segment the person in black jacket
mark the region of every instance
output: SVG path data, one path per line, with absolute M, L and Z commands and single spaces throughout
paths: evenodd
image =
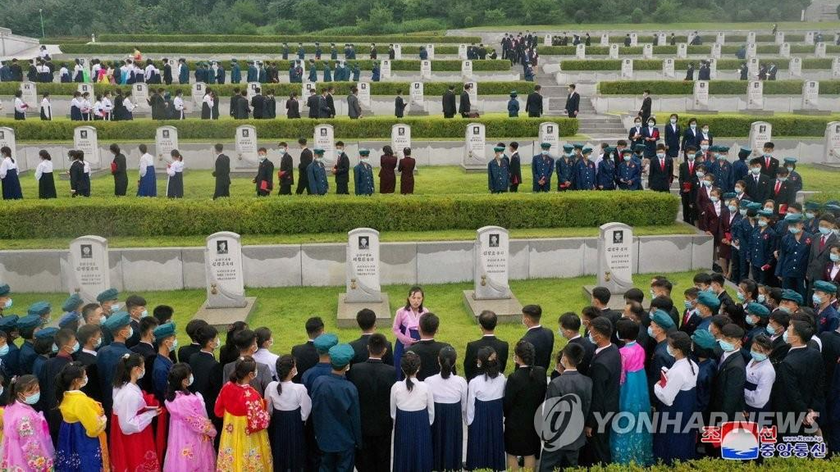
M 476 364 L 478 352 L 482 347 L 489 346 L 493 348 L 497 354 L 500 364 L 500 370 L 504 371 L 508 355 L 509 346 L 507 342 L 497 338 L 494 333 L 497 323 L 497 316 L 493 311 L 485 310 L 480 313 L 478 320 L 482 334 L 482 338 L 478 340 L 467 343 L 464 361 L 464 376 L 468 382 L 479 374 Z
M 587 375 L 589 367 L 595 351 L 595 345 L 586 337 L 581 336 L 580 331 L 581 324 L 581 319 L 575 312 L 568 312 L 561 315 L 559 322 L 559 328 L 561 336 L 568 340 L 567 345 L 576 344 L 583 348 L 583 352 L 582 357 L 576 362 L 576 369 L 583 375 Z M 552 379 L 563 373 L 561 362 L 562 353 L 558 353 L 557 364 L 551 374 Z
M 421 381 L 440 372 L 440 367 L 437 361 L 440 350 L 450 345 L 442 342 L 435 341 L 434 338 L 439 326 L 439 319 L 435 314 L 428 312 L 420 316 L 419 323 L 419 330 L 421 339 L 411 346 L 406 352 L 414 352 L 421 358 L 421 367 L 417 374 L 417 379 Z
M 275 96 L 273 90 L 268 90 L 265 97 L 264 112 L 264 119 L 272 119 L 276 118 L 276 101 Z
M 114 178 L 115 190 L 115 196 L 126 196 L 128 181 L 127 174 L 127 165 L 125 156 L 121 152 L 119 146 L 116 144 L 111 144 L 110 150 L 114 156 L 111 165 L 111 172 Z
M 522 310 L 522 322 L 528 329 L 522 339 L 528 341 L 534 346 L 535 352 L 535 365 L 542 367 L 547 370 L 551 360 L 554 342 L 554 336 L 553 331 L 540 325 L 542 311 L 540 305 L 526 305 Z
M 317 94 L 316 89 L 313 87 L 310 91 L 310 95 L 307 99 L 306 104 L 308 108 L 308 118 L 316 119 L 319 117 L 320 103 L 320 98 Z
M 569 87 L 569 95 L 568 93 L 565 109 L 569 118 L 577 118 L 579 110 L 580 95 L 576 92 L 576 88 L 575 84 L 570 84 Z
M 292 92 L 289 97 L 286 103 L 287 115 L 287 119 L 295 119 L 300 118 L 300 105 L 297 99 L 297 92 Z
M 591 321 L 589 328 L 591 339 L 595 339 L 596 347 L 596 352 L 591 363 L 588 376 L 592 381 L 592 392 L 591 409 L 585 420 L 585 433 L 587 437 L 586 453 L 589 463 L 605 465 L 611 463 L 610 437 L 611 428 L 608 424 L 601 428 L 596 420 L 596 415 L 603 418 L 618 412 L 622 361 L 618 348 L 610 342 L 613 330 L 610 322 L 605 317 L 597 317 Z
M 637 115 L 642 118 L 641 119 L 643 123 L 647 123 L 648 119 L 651 115 L 652 100 L 650 96 L 650 90 L 643 90 L 643 99 L 641 107 Z
M 69 169 L 70 177 L 70 184 L 71 192 L 73 197 L 81 196 L 86 197 L 90 197 L 90 183 L 85 173 L 84 152 L 80 150 L 71 150 L 68 154 L 73 161 Z
M 223 367 L 216 359 L 214 352 L 217 348 L 216 341 L 218 334 L 217 329 L 209 324 L 199 328 L 196 332 L 196 339 L 201 348 L 197 353 L 192 354 L 188 361 L 194 377 L 194 381 L 189 387 L 190 391 L 201 394 L 205 399 L 205 406 L 208 416 L 219 431 L 222 426 L 222 419 L 214 414 L 215 403 L 223 383 Z M 182 362 L 187 361 L 182 358 Z
M 357 313 L 356 320 L 359 327 L 362 331 L 361 336 L 348 344 L 354 349 L 355 354 L 351 364 L 356 364 L 365 362 L 369 357 L 368 345 L 370 340 L 375 333 L 376 329 L 376 313 L 369 309 L 362 309 Z M 386 340 L 387 345 L 384 353 L 379 356 L 384 364 L 393 365 L 393 358 L 392 347 L 391 342 Z
M 402 96 L 402 90 L 398 88 L 397 93 L 395 100 L 395 117 L 399 118 L 403 118 L 405 109 L 407 105 L 405 101 Z
M 777 171 L 777 177 L 775 181 L 771 181 L 770 188 L 770 198 L 775 201 L 777 212 L 781 215 L 785 215 L 787 211 L 788 206 L 796 202 L 796 191 L 788 180 L 789 174 L 789 170 L 785 167 L 779 167 Z
M 248 119 L 251 112 L 252 111 L 249 105 L 249 102 L 247 98 L 247 90 L 241 90 L 238 98 L 235 104 L 236 110 L 234 114 L 234 118 L 243 120 Z
M 511 153 L 510 158 L 510 182 L 509 191 L 514 193 L 518 192 L 518 186 L 522 183 L 521 160 L 518 151 L 519 144 L 515 141 L 509 144 L 509 149 Z
M 649 181 L 648 185 L 651 190 L 662 192 L 669 192 L 673 176 L 673 159 L 667 155 L 663 142 L 656 145 L 656 156 L 650 160 L 649 171 Z
M 442 106 L 444 118 L 453 118 L 457 112 L 456 105 L 456 101 L 454 91 L 454 86 L 450 85 L 447 90 L 444 94 L 442 100 Z
M 237 109 L 238 111 L 237 103 L 241 97 L 239 88 L 234 88 L 233 93 L 230 99 L 229 110 L 229 114 L 233 119 L 238 119 Z
M 253 111 L 253 119 L 263 119 L 265 110 L 265 97 L 261 93 L 261 89 L 257 88 L 254 95 L 251 100 L 251 107 Z
M 212 174 L 215 178 L 215 189 L 213 199 L 231 196 L 229 191 L 231 183 L 230 176 L 230 158 L 222 153 L 223 149 L 223 145 L 219 143 L 214 146 L 216 154 L 215 169 Z
M 307 333 L 308 341 L 303 344 L 294 346 L 291 352 L 296 360 L 296 365 L 298 372 L 293 381 L 301 384 L 303 375 L 307 370 L 319 363 L 319 356 L 314 346 L 314 339 L 321 335 L 324 331 L 324 324 L 320 317 L 311 317 L 306 321 L 305 328 Z
M 383 357 L 387 352 L 389 343 L 383 334 L 371 334 L 365 348 L 368 352 L 366 361 L 354 364 L 347 376 L 348 380 L 354 384 L 359 394 L 360 417 L 365 419 L 362 423 L 362 448 L 356 452 L 355 465 L 359 471 L 390 471 L 391 435 L 393 423 L 390 413 L 390 389 L 396 381 L 396 372 L 394 367 L 383 362 Z
M 273 188 L 274 164 L 267 158 L 267 149 L 263 147 L 258 149 L 259 165 L 257 174 L 253 182 L 256 186 L 256 190 L 257 196 L 269 196 Z
M 517 367 L 507 380 L 503 397 L 504 423 L 504 444 L 507 455 L 508 467 L 513 470 L 518 469 L 518 458 L 522 456 L 524 463 L 524 468 L 528 470 L 534 470 L 536 465 L 536 457 L 540 451 L 541 440 L 534 427 L 534 416 L 546 397 L 546 370 L 541 367 L 534 365 L 534 348 L 532 344 L 524 340 L 517 342 L 514 359 Z
M 772 190 L 770 179 L 766 174 L 762 172 L 762 166 L 763 158 L 757 157 L 750 160 L 750 174 L 743 179 L 746 185 L 745 192 L 751 201 L 758 202 L 763 202 L 769 198 Z
M 458 113 L 465 118 L 469 118 L 471 110 L 471 104 L 469 92 L 472 84 L 465 84 L 462 92 L 460 96 L 460 101 Z
M 291 195 L 291 188 L 294 183 L 294 171 L 293 158 L 288 152 L 288 147 L 286 142 L 279 142 L 279 151 L 281 155 L 280 168 L 278 174 L 278 178 L 280 186 L 279 193 L 281 195 Z
M 307 146 L 307 140 L 304 138 L 300 138 L 298 142 L 302 149 L 298 166 L 298 183 L 296 193 L 298 195 L 302 194 L 304 190 L 309 194 L 311 194 L 308 183 L 307 168 L 313 161 L 313 153 Z M 298 370 L 300 366 L 298 362 Z
M 710 406 L 710 411 L 723 415 L 723 421 L 736 421 L 735 415 L 743 413 L 745 405 L 743 393 L 746 379 L 746 366 L 744 358 L 740 350 L 745 331 L 740 327 L 732 322 L 723 326 L 721 330 L 721 337 L 718 341 L 723 351 L 719 363 L 718 369 L 713 379 Z
M 349 181 L 350 163 L 349 158 L 344 151 L 344 144 L 341 140 L 336 143 L 336 151 L 338 155 L 336 164 L 332 170 L 333 174 L 335 175 L 336 189 L 336 194 L 341 195 L 349 195 L 348 185 Z
M 534 91 L 529 94 L 527 98 L 526 105 L 526 111 L 529 117 L 541 117 L 543 113 L 543 98 L 540 92 L 542 86 L 538 84 L 534 86 Z
M 330 107 L 330 101 L 332 97 L 328 95 L 328 90 L 325 88 L 323 88 L 318 103 L 318 118 L 324 119 L 325 118 L 331 118 L 332 111 Z
M 78 328 L 77 335 L 77 339 L 80 345 L 80 349 L 74 354 L 74 359 L 85 367 L 88 378 L 88 384 L 84 386 L 81 390 L 94 400 L 101 401 L 101 395 L 96 362 L 96 347 L 98 342 L 101 342 L 102 336 L 101 327 L 97 324 L 87 324 Z

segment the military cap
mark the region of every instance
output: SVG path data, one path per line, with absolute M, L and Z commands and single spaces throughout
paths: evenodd
M 551 148 L 551 144 L 547 142 L 544 142 L 540 144 L 540 147 L 543 149 L 549 149 Z
M 118 300 L 119 292 L 114 288 L 109 288 L 102 292 L 97 296 L 97 301 L 100 303 L 107 301 L 114 300 Z
M 583 149 L 583 145 L 579 143 L 574 143 L 573 145 L 575 150 L 579 149 Z
M 593 150 L 591 147 L 584 147 L 582 150 L 582 154 L 591 154 Z
M 616 148 L 612 147 L 608 147 L 604 149 L 604 151 L 607 155 L 608 154 L 615 152 Z
M 66 313 L 60 318 L 58 323 L 59 327 L 63 328 L 68 325 L 80 319 L 80 315 L 75 312 L 70 312 Z
M 696 151 L 694 155 L 695 158 L 698 158 L 703 156 L 703 152 L 701 151 Z
M 38 301 L 40 302 L 33 303 L 28 309 L 27 313 L 31 315 L 36 315 L 42 317 L 51 311 L 51 306 L 49 302 L 43 301 Z
M 814 210 L 818 210 L 822 207 L 821 206 L 819 202 L 812 201 L 809 201 L 805 202 L 804 207 L 806 209 Z
M 564 144 L 563 147 L 564 151 L 569 152 L 573 151 L 574 150 L 574 146 L 571 144 Z
M 733 192 L 728 192 L 724 194 L 723 193 L 723 198 L 727 200 L 732 199 L 737 197 L 737 194 Z
M 758 210 L 758 215 L 764 217 L 770 218 L 774 216 L 774 212 L 771 210 L 760 210 L 759 212 Z
M 354 349 L 348 344 L 344 343 L 342 344 L 338 344 L 331 347 L 328 352 L 330 357 L 330 363 L 334 368 L 341 369 L 348 365 L 355 355 Z
M 643 144 L 637 144 L 633 146 L 634 151 L 642 151 L 645 149 L 645 145 Z
M 655 323 L 663 329 L 666 330 L 673 328 L 675 325 L 673 319 L 667 313 L 662 310 L 656 310 L 653 314 L 650 321 Z
M 747 305 L 747 313 L 761 317 L 769 317 L 771 311 L 767 307 L 759 303 L 752 302 Z
M 153 330 L 153 334 L 157 343 L 159 343 L 164 339 L 171 336 L 175 336 L 175 329 L 176 327 L 174 322 L 170 322 L 159 326 Z
M 746 159 L 751 154 L 751 150 L 746 148 L 741 148 L 739 151 L 738 155 L 740 159 Z
M 510 92 L 510 96 L 513 97 L 519 96 L 518 95 L 517 91 L 514 90 Z
M 830 294 L 835 294 L 837 291 L 837 287 L 835 284 L 825 281 L 816 281 L 814 284 L 814 290 L 819 291 Z
M 758 202 L 752 202 L 747 205 L 748 210 L 754 210 L 758 211 L 762 206 L 762 204 Z
M 786 300 L 795 302 L 799 305 L 803 305 L 803 297 L 797 292 L 793 290 L 789 289 L 784 289 L 782 292 L 782 300 Z
M 40 339 L 45 339 L 54 337 L 59 330 L 58 328 L 54 327 L 49 327 L 42 329 L 35 333 L 35 338 Z
M 62 306 L 62 311 L 68 312 L 75 311 L 84 302 L 76 292 L 69 297 L 67 298 Z
M 785 216 L 785 220 L 789 222 L 790 223 L 794 223 L 803 222 L 805 219 L 804 215 L 799 213 L 793 214 L 795 213 L 787 213 Z
M 110 316 L 102 323 L 102 327 L 107 330 L 114 334 L 126 326 L 130 325 L 130 315 L 124 311 L 120 311 Z
M 728 153 L 730 149 L 729 147 L 725 146 L 718 146 L 718 152 L 724 153 Z
M 708 150 L 711 152 L 718 152 L 720 148 L 716 145 L 712 145 L 714 146 L 710 146 Z
M 492 149 L 494 149 L 494 152 L 502 152 L 506 149 L 505 148 L 504 146 L 496 146 Z
M 0 287 L 0 296 L 7 296 L 11 291 L 10 286 L 7 284 L 1 284 Z
M 0 330 L 1 330 L 8 334 L 10 332 L 15 330 L 17 326 L 17 322 L 19 318 L 17 315 L 7 315 L 0 318 Z
M 316 154 L 318 154 L 322 155 L 326 152 L 322 149 L 320 148 L 316 148 L 312 151 Z
M 695 331 L 691 337 L 694 343 L 698 346 L 705 349 L 712 349 L 716 345 L 716 341 L 714 337 L 708 330 L 704 329 L 699 329 Z
M 794 164 L 797 162 L 797 159 L 793 157 L 785 157 L 784 159 L 784 163 L 789 164 L 787 163 Z
M 833 212 L 840 212 L 840 205 L 831 203 L 827 203 L 825 206 L 825 209 L 830 211 Z
M 42 320 L 40 316 L 36 315 L 28 315 L 18 319 L 17 326 L 20 330 L 24 330 L 34 328 L 40 325 Z
M 632 154 L 633 151 L 631 149 L 627 148 L 626 148 L 621 151 L 622 154 Z
M 328 333 L 324 333 L 319 336 L 315 339 L 313 343 L 316 350 L 319 354 L 326 354 L 330 349 L 338 344 L 338 337 L 334 334 Z
M 712 293 L 705 291 L 699 293 L 697 299 L 697 303 L 706 306 L 712 310 L 712 311 L 716 311 L 719 307 L 721 303 L 718 297 Z

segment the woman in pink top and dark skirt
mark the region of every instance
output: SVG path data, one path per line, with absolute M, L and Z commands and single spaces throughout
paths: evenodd
M 422 288 L 418 286 L 414 286 L 409 291 L 407 301 L 405 306 L 397 311 L 394 317 L 392 330 L 397 339 L 394 351 L 394 365 L 399 366 L 403 353 L 417 341 L 420 339 L 419 330 L 419 320 L 421 315 L 430 311 L 423 306 L 424 298 L 424 293 Z M 403 377 L 401 370 L 397 368 L 397 380 L 400 381 Z

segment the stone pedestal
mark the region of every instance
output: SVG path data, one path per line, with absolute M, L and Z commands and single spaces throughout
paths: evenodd
M 497 316 L 498 323 L 519 323 L 522 313 L 522 305 L 515 296 L 511 294 L 511 297 L 506 299 L 494 299 L 496 300 L 486 299 L 480 300 L 476 299 L 474 290 L 466 290 L 462 292 L 465 306 L 468 312 L 472 314 L 476 320 L 481 312 L 487 310 L 493 311 Z
M 227 329 L 227 326 L 237 321 L 246 321 L 255 308 L 256 297 L 245 297 L 246 306 L 238 308 L 229 308 L 223 309 L 211 308 L 207 306 L 207 301 L 204 302 L 194 318 L 203 320 L 215 327 L 221 332 Z
M 356 316 L 359 311 L 363 309 L 371 309 L 376 315 L 377 321 L 390 321 L 390 311 L 389 294 L 382 293 L 380 302 L 346 302 L 347 294 L 341 293 L 338 297 L 338 306 L 336 324 L 339 328 L 357 328 Z M 384 324 L 376 323 L 379 325 L 384 326 Z
M 509 233 L 505 228 L 493 226 L 479 228 L 474 246 L 474 290 L 463 291 L 465 305 L 476 319 L 483 310 L 490 310 L 497 314 L 500 322 L 517 322 L 521 313 L 522 306 L 511 292 L 509 285 L 509 262 L 510 258 L 509 243 Z

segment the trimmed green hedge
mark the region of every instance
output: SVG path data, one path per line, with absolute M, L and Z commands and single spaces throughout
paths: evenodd
M 541 55 L 576 55 L 576 46 L 544 46 L 538 48 Z M 676 55 L 678 46 L 653 46 L 653 54 L 658 55 Z M 687 47 L 687 54 L 700 55 L 711 55 L 711 46 L 707 45 Z M 803 54 L 814 53 L 816 46 L 806 45 L 790 45 L 790 52 L 794 54 Z M 640 55 L 644 52 L 642 46 L 627 47 L 621 46 L 619 50 L 619 55 Z M 757 54 L 778 54 L 780 49 L 778 45 L 757 45 Z M 591 46 L 586 48 L 586 54 L 596 56 L 609 54 L 609 47 L 601 46 Z M 736 45 L 725 45 L 721 47 L 721 54 L 735 54 L 741 47 Z M 833 53 L 840 52 L 840 46 L 827 45 L 826 49 L 827 53 Z
M 655 81 L 603 81 L 598 84 L 599 92 L 603 95 L 634 95 L 641 94 L 645 90 L 650 90 L 651 94 L 658 95 L 693 95 L 693 82 L 658 80 Z M 764 81 L 763 94 L 768 95 L 801 95 L 803 80 L 778 80 L 776 81 Z M 740 95 L 747 93 L 748 81 L 732 80 L 714 80 L 709 82 L 709 94 L 714 95 Z M 819 82 L 820 95 L 835 95 L 840 94 L 840 80 L 825 80 Z
M 419 35 L 409 33 L 404 35 L 360 36 L 287 35 L 234 35 L 212 34 L 169 35 L 161 34 L 102 34 L 97 36 L 98 41 L 107 42 L 141 43 L 145 42 L 194 43 L 275 43 L 279 46 L 285 41 L 291 46 L 296 46 L 299 42 L 308 43 L 319 42 L 327 47 L 331 42 L 342 47 L 346 43 L 355 43 L 356 47 L 373 43 L 456 43 L 481 43 L 481 38 L 477 36 L 451 36 L 427 34 Z
M 364 139 L 385 138 L 390 139 L 391 128 L 394 124 L 403 123 L 411 125 L 413 139 L 464 138 L 466 124 L 476 122 L 485 124 L 487 137 L 496 138 L 538 137 L 539 124 L 548 120 L 559 123 L 561 136 L 571 136 L 577 134 L 578 120 L 558 117 L 544 118 L 481 118 L 473 120 L 457 119 L 445 119 L 441 117 L 406 117 L 402 119 L 391 117 L 370 117 L 358 120 L 351 120 L 344 118 L 318 120 L 305 118 L 298 119 L 252 120 L 212 120 L 190 119 L 178 121 L 162 121 L 142 120 L 109 122 L 97 121 L 89 122 L 57 121 L 47 122 L 36 120 L 17 121 L 8 119 L 0 120 L 0 127 L 6 126 L 15 129 L 17 140 L 40 141 L 71 140 L 75 126 L 90 125 L 98 129 L 98 137 L 101 141 L 122 140 L 143 140 L 154 139 L 157 126 L 172 125 L 178 127 L 180 139 L 232 139 L 238 126 L 245 124 L 255 125 L 260 139 L 285 138 L 304 136 L 312 136 L 316 125 L 324 123 L 333 124 L 335 137 Z
M 132 54 L 135 46 L 145 55 L 150 54 L 211 54 L 220 53 L 229 54 L 233 53 L 244 54 L 269 54 L 278 56 L 282 54 L 282 47 L 278 45 L 220 44 L 196 45 L 168 44 L 61 44 L 60 47 L 63 54 Z M 435 45 L 435 54 L 457 54 L 459 47 L 455 45 Z M 420 45 L 406 45 L 402 47 L 402 54 L 419 54 Z M 364 57 L 369 57 L 369 43 L 356 49 L 357 56 Z M 387 59 L 388 45 L 378 44 L 377 51 L 380 57 L 385 56 Z M 310 54 L 314 54 L 316 50 L 315 45 L 305 45 L 304 50 Z M 330 52 L 329 45 L 321 45 L 323 55 L 329 57 Z M 296 44 L 289 47 L 290 57 L 296 55 L 298 48 Z M 338 49 L 339 57 L 343 59 L 343 46 Z
M 679 122 L 681 126 L 687 127 L 689 118 L 696 117 L 699 122 L 709 124 L 712 134 L 716 137 L 731 137 L 742 138 L 748 136 L 751 123 L 757 121 L 765 121 L 773 125 L 772 133 L 774 137 L 795 136 L 823 137 L 828 122 L 835 121 L 836 117 L 789 116 L 785 117 L 769 116 L 751 116 L 746 114 L 732 115 L 723 114 L 719 115 L 712 115 L 692 116 L 690 111 L 680 114 Z M 657 113 L 657 122 L 664 123 L 668 121 L 669 113 Z
M 242 234 L 287 234 L 344 232 L 359 227 L 370 227 L 382 231 L 427 231 L 477 228 L 488 225 L 497 225 L 510 229 L 535 228 L 596 227 L 608 222 L 618 221 L 634 226 L 671 225 L 676 217 L 679 198 L 657 192 L 602 192 L 588 191 L 544 194 L 469 195 L 449 196 L 376 196 L 372 198 L 311 197 L 303 198 L 238 198 L 217 200 L 125 199 L 98 199 L 27 200 L 5 202 L 3 218 L 16 224 L 0 225 L 0 239 L 72 237 L 90 233 L 92 227 L 100 236 L 174 236 L 205 235 L 220 231 L 232 231 Z
M 521 94 L 528 92 L 534 87 L 534 83 L 526 81 L 501 81 L 499 82 L 480 82 L 478 87 L 480 96 L 497 95 L 509 95 L 511 90 L 516 90 Z M 372 96 L 394 96 L 399 89 L 407 96 L 410 86 L 410 82 L 370 82 Z M 37 83 L 37 90 L 40 95 L 48 91 L 52 96 L 71 96 L 79 88 L 77 83 Z M 286 97 L 292 92 L 296 92 L 300 95 L 302 88 L 301 84 L 279 83 L 268 83 L 263 85 L 264 91 L 273 90 L 278 97 Z M 443 95 L 449 85 L 454 85 L 458 91 L 463 87 L 463 82 L 425 82 L 424 87 L 425 96 Z M 341 96 L 349 94 L 351 87 L 357 82 L 345 81 L 343 82 L 317 82 L 319 88 L 328 83 L 335 88 L 335 95 Z M 208 85 L 211 89 L 217 91 L 223 98 L 232 95 L 234 89 L 241 89 L 247 84 L 243 82 L 239 84 Z M 186 97 L 191 95 L 191 85 L 176 85 L 154 84 L 148 88 L 162 88 L 174 95 L 179 90 L 183 91 Z M 19 82 L 1 82 L 0 87 L 0 96 L 7 95 L 13 95 L 19 88 Z M 102 84 L 95 84 L 94 88 L 97 93 L 108 91 L 114 93 L 117 88 L 127 92 L 131 87 L 127 85 L 117 86 Z
M 621 59 L 589 59 L 587 60 L 563 60 L 560 64 L 563 71 L 621 71 Z M 803 58 L 802 63 L 803 70 L 830 70 L 832 66 L 832 58 Z M 634 59 L 634 70 L 641 71 L 651 70 L 662 71 L 662 59 Z M 717 70 L 737 70 L 744 61 L 737 59 L 718 59 L 717 64 Z M 764 64 L 775 63 L 780 70 L 788 70 L 789 58 L 761 58 L 760 63 Z M 686 69 L 691 62 L 697 65 L 698 61 L 693 59 L 676 59 L 675 64 L 675 70 Z
M 744 34 L 726 34 L 725 39 L 726 43 L 745 43 L 748 37 Z M 785 33 L 785 41 L 791 43 L 800 42 L 804 42 L 805 38 L 805 34 L 793 34 Z M 760 43 L 775 42 L 775 36 L 771 34 L 756 34 L 756 43 Z M 640 33 L 637 38 L 638 43 L 653 43 L 653 34 Z M 706 46 L 716 42 L 717 35 L 701 34 L 701 38 Z M 625 35 L 612 35 L 609 42 L 623 44 Z M 688 41 L 687 35 L 675 35 L 676 43 L 684 43 Z M 834 34 L 823 34 L 824 42 L 833 42 L 834 38 Z M 593 43 L 600 43 L 600 35 L 592 37 Z M 670 42 L 670 34 L 666 34 L 666 42 Z

